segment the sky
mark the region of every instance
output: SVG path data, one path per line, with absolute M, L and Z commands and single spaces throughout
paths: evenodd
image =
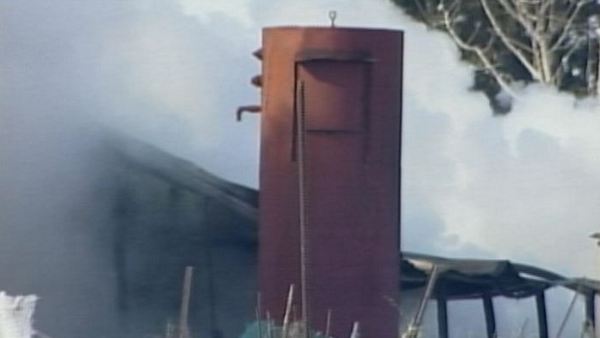
M 242 123 L 235 122 L 236 106 L 259 103 L 259 93 L 248 81 L 260 71 L 260 63 L 250 54 L 260 46 L 260 28 L 273 25 L 328 25 L 328 10 L 338 11 L 338 26 L 385 27 L 406 31 L 404 107 L 402 212 L 403 250 L 443 255 L 509 259 L 538 265 L 573 276 L 587 275 L 600 277 L 600 250 L 588 236 L 599 230 L 600 208 L 600 106 L 596 100 L 576 100 L 573 96 L 538 85 L 517 88 L 511 114 L 494 118 L 483 94 L 470 91 L 473 67 L 460 61 L 458 50 L 447 37 L 412 21 L 386 0 L 313 0 L 299 1 L 235 0 L 219 1 L 197 0 L 162 1 L 72 0 L 0 0 L 0 202 L 4 205 L 0 220 L 39 224 L 72 206 L 95 164 L 85 156 L 102 128 L 113 129 L 156 145 L 235 182 L 257 187 L 259 116 L 246 115 Z M 52 192 L 52 200 L 39 197 Z M 28 231 L 37 231 L 33 224 Z

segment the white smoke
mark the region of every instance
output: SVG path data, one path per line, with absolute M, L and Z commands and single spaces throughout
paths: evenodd
M 338 10 L 338 25 L 395 28 L 404 30 L 406 35 L 403 167 L 403 249 L 443 255 L 488 258 L 504 258 L 537 265 L 566 274 L 600 276 L 598 247 L 587 236 L 598 230 L 600 174 L 598 169 L 600 137 L 596 130 L 600 123 L 598 101 L 578 101 L 570 94 L 559 93 L 553 89 L 535 85 L 515 89 L 519 97 L 514 100 L 512 113 L 504 117 L 494 117 L 483 94 L 470 91 L 473 68 L 460 61 L 458 50 L 447 36 L 427 29 L 409 19 L 387 1 L 314 1 L 247 2 L 242 13 L 252 13 L 256 28 L 267 25 L 328 25 L 327 11 Z M 535 308 L 530 300 L 497 300 L 499 333 L 505 336 L 534 335 L 537 331 Z M 451 329 L 456 334 L 483 333 L 483 317 L 473 321 L 472 315 L 482 316 L 481 304 L 456 304 L 451 307 Z M 549 292 L 550 333 L 556 334 L 572 293 L 562 290 Z M 581 298 L 567 327 L 567 334 L 579 333 L 582 315 Z M 219 14 L 232 17 L 240 14 L 225 9 Z M 197 11 L 202 12 L 202 1 L 195 1 Z
M 0 338 L 32 338 L 35 331 L 33 328 L 33 316 L 37 299 L 37 297 L 33 295 L 23 296 L 10 296 L 0 290 Z
M 596 130 L 600 122 L 598 101 L 577 101 L 571 94 L 559 93 L 553 89 L 535 85 L 519 89 L 512 113 L 505 117 L 493 117 L 484 95 L 468 90 L 472 83 L 472 68 L 459 60 L 458 50 L 447 36 L 427 29 L 409 19 L 387 0 L 367 1 L 314 0 L 310 1 L 237 1 L 237 8 L 198 0 L 184 0 L 188 13 L 206 21 L 203 12 L 218 12 L 221 17 L 233 20 L 243 15 L 243 23 L 254 22 L 255 35 L 262 26 L 283 24 L 328 25 L 327 11 L 338 10 L 338 25 L 395 28 L 404 30 L 406 35 L 403 183 L 403 244 L 405 249 L 443 254 L 501 257 L 537 264 L 573 275 L 600 275 L 598 250 L 588 236 L 598 229 L 600 189 L 599 155 L 600 135 Z M 248 57 L 247 68 L 253 64 Z
M 521 88 L 513 110 L 507 117 L 493 117 L 483 94 L 470 92 L 473 68 L 460 61 L 457 49 L 445 35 L 431 31 L 407 18 L 387 0 L 253 0 L 220 1 L 198 0 L 160 1 L 156 0 L 110 1 L 22 1 L 0 0 L 0 75 L 0 212 L 1 237 L 17 236 L 20 241 L 37 232 L 34 249 L 20 248 L 15 240 L 0 244 L 0 263 L 5 264 L 14 252 L 24 253 L 23 264 L 34 264 L 42 256 L 54 264 L 66 260 L 70 266 L 97 263 L 94 259 L 71 258 L 64 247 L 82 242 L 60 239 L 66 220 L 83 210 L 72 211 L 73 201 L 82 200 L 92 164 L 80 161 L 96 134 L 89 121 L 97 121 L 165 148 L 227 178 L 250 185 L 257 186 L 259 117 L 249 116 L 241 123 L 235 123 L 233 113 L 238 105 L 259 102 L 258 92 L 247 82 L 259 70 L 259 63 L 249 54 L 260 45 L 260 28 L 267 25 L 329 25 L 328 10 L 338 10 L 338 26 L 402 28 L 406 35 L 403 171 L 403 249 L 453 256 L 499 257 L 540 265 L 566 274 L 599 276 L 600 252 L 588 235 L 598 230 L 600 191 L 600 134 L 596 133 L 600 122 L 598 103 L 593 100 L 578 102 L 570 95 L 539 86 Z M 18 269 L 13 286 L 29 293 L 36 282 L 16 283 L 25 279 L 25 268 Z M 41 270 L 38 278 L 48 278 Z M 76 287 L 93 289 L 89 284 Z

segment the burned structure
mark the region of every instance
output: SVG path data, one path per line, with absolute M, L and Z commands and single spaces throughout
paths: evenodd
M 468 300 L 476 300 L 481 302 L 481 311 L 484 315 L 486 338 L 499 337 L 497 317 L 494 300 L 501 298 L 510 299 L 534 299 L 538 338 L 558 337 L 563 332 L 551 332 L 549 322 L 546 295 L 549 289 L 560 286 L 575 292 L 574 301 L 578 296 L 584 299 L 584 328 L 589 335 L 597 330 L 597 317 L 596 313 L 597 299 L 600 288 L 600 281 L 581 278 L 568 278 L 542 268 L 505 260 L 475 259 L 454 259 L 404 252 L 402 264 L 402 292 L 409 292 L 416 289 L 425 289 L 427 285 L 431 286 L 431 294 L 422 296 L 420 305 L 424 307 L 433 301 L 435 306 L 438 338 L 452 337 L 449 326 L 449 303 Z M 403 330 L 407 330 L 410 319 L 404 318 Z M 410 312 L 415 313 L 413 317 L 418 317 L 419 309 L 412 308 Z M 567 320 L 570 315 L 570 310 L 561 320 Z
M 452 301 L 480 298 L 489 338 L 497 336 L 494 298 L 535 298 L 540 338 L 550 337 L 546 307 L 546 291 L 553 286 L 565 286 L 584 296 L 586 321 L 595 326 L 599 281 L 569 279 L 547 271 L 507 261 L 448 259 L 400 252 L 399 239 L 400 207 L 401 56 L 403 35 L 398 31 L 333 28 L 308 28 L 287 27 L 266 29 L 263 49 L 255 55 L 263 59 L 264 73 L 252 81 L 264 89 L 262 106 L 244 107 L 253 112 L 263 111 L 261 192 L 226 181 L 195 165 L 142 142 L 111 135 L 87 159 L 95 169 L 89 186 L 58 228 L 24 221 L 6 225 L 13 234 L 0 236 L 0 269 L 0 286 L 14 293 L 36 293 L 41 297 L 35 324 L 50 336 L 67 338 L 134 337 L 164 336 L 166 323 L 178 321 L 184 267 L 193 265 L 197 271 L 193 280 L 189 325 L 192 336 L 238 338 L 255 318 L 256 307 L 261 317 L 282 318 L 290 284 L 296 285 L 295 316 L 308 318 L 311 327 L 326 332 L 327 318 L 331 319 L 330 337 L 347 338 L 354 322 L 358 320 L 363 337 L 398 337 L 398 300 L 409 290 L 421 290 L 432 284 L 432 294 L 422 302 L 436 301 L 438 337 L 450 337 L 448 313 Z M 403 301 L 400 305 L 407 320 L 415 310 Z M 440 271 L 433 276 L 434 265 Z
M 221 179 L 188 161 L 176 157 L 155 147 L 134 140 L 122 139 L 106 143 L 103 158 L 112 163 L 106 174 L 111 186 L 105 196 L 111 203 L 110 218 L 112 230 L 111 253 L 115 278 L 115 310 L 119 315 L 118 329 L 122 337 L 136 337 L 154 335 L 165 332 L 168 325 L 176 326 L 180 313 L 183 273 L 187 265 L 195 268 L 191 289 L 192 295 L 189 307 L 189 329 L 194 335 L 210 337 L 238 337 L 252 318 L 256 285 L 256 230 L 254 226 L 257 215 L 258 192 L 254 190 Z
M 186 266 L 195 266 L 189 319 L 192 336 L 238 338 L 255 318 L 255 302 L 257 293 L 259 236 L 258 191 L 226 181 L 189 162 L 149 145 L 127 139 L 114 140 L 111 136 L 111 142 L 103 144 L 94 156 L 103 167 L 101 178 L 89 197 L 93 204 L 82 200 L 77 209 L 94 210 L 74 218 L 71 231 L 55 238 L 49 237 L 47 232 L 39 231 L 28 239 L 37 242 L 58 242 L 50 247 L 87 264 L 65 266 L 64 256 L 52 257 L 49 251 L 40 251 L 34 246 L 21 245 L 10 255 L 4 255 L 0 265 L 8 273 L 0 276 L 2 287 L 13 293 L 35 292 L 41 297 L 35 316 L 35 325 L 51 336 L 69 338 L 132 337 L 163 335 L 167 321 L 176 322 L 179 314 L 183 273 Z M 431 298 L 431 308 L 437 311 L 437 317 L 423 325 L 433 326 L 437 334 L 430 337 L 455 337 L 449 329 L 453 302 L 465 299 L 481 299 L 481 312 L 486 313 L 489 337 L 493 337 L 496 320 L 491 299 L 534 297 L 538 305 L 540 337 L 554 336 L 544 323 L 548 323 L 545 298 L 548 289 L 555 286 L 567 286 L 585 298 L 586 320 L 596 322 L 595 306 L 600 288 L 599 281 L 566 278 L 544 270 L 506 261 L 450 259 L 405 253 L 401 255 L 396 251 L 397 270 L 402 270 L 401 279 L 395 290 L 402 297 L 403 322 L 410 321 L 415 309 L 407 300 L 409 292 L 423 290 L 431 278 L 431 266 L 441 267 Z M 12 248 L 9 243 L 14 237 L 0 237 L 0 246 Z M 21 262 L 17 269 L 10 267 Z M 25 265 L 20 255 L 26 256 Z
M 193 164 L 150 146 L 129 140 L 115 144 L 107 150 L 113 159 L 110 177 L 116 189 L 110 189 L 114 222 L 112 249 L 116 305 L 115 310 L 121 315 L 120 332 L 136 336 L 161 331 L 168 319 L 177 320 L 181 292 L 182 271 L 187 264 L 196 267 L 191 303 L 190 326 L 193 333 L 211 337 L 238 338 L 255 316 L 256 296 L 260 289 L 256 282 L 260 273 L 257 262 L 260 244 L 258 191 L 234 184 L 211 174 Z M 438 332 L 430 337 L 452 337 L 451 304 L 467 300 L 480 300 L 487 336 L 496 337 L 500 320 L 493 305 L 499 298 L 534 299 L 538 337 L 543 338 L 557 335 L 551 330 L 547 304 L 548 289 L 564 287 L 578 293 L 584 301 L 584 320 L 595 328 L 597 321 L 596 311 L 600 282 L 587 279 L 568 278 L 544 269 L 506 260 L 455 259 L 412 253 L 397 253 L 397 269 L 402 271 L 400 281 L 395 285 L 397 294 L 408 296 L 412 291 L 421 294 L 429 282 L 434 281 L 431 296 L 424 300 L 436 313 L 432 321 L 422 323 Z M 419 310 L 407 301 L 400 304 L 404 314 L 400 327 L 403 332 Z M 432 277 L 433 266 L 438 267 L 438 273 Z
M 260 274 L 258 259 L 261 242 L 259 226 L 259 192 L 224 180 L 187 161 L 175 157 L 152 146 L 128 140 L 112 144 L 107 150 L 111 157 L 112 169 L 107 173 L 113 187 L 105 197 L 111 201 L 112 239 L 110 250 L 105 254 L 113 259 L 115 310 L 121 318 L 118 328 L 121 336 L 137 336 L 161 331 L 169 319 L 176 320 L 178 315 L 184 266 L 191 265 L 196 267 L 190 311 L 190 327 L 193 333 L 209 337 L 237 338 L 253 320 L 256 296 L 260 289 L 256 282 Z M 451 304 L 466 300 L 479 300 L 484 318 L 487 337 L 495 337 L 500 320 L 494 310 L 494 301 L 501 298 L 534 299 L 538 337 L 543 338 L 557 335 L 551 330 L 547 304 L 548 289 L 564 287 L 578 293 L 584 302 L 585 321 L 596 328 L 597 318 L 596 311 L 600 282 L 587 279 L 568 278 L 544 269 L 506 260 L 454 259 L 396 251 L 397 270 L 402 271 L 400 281 L 394 286 L 398 295 L 407 295 L 412 292 L 422 293 L 430 280 L 435 279 L 431 296 L 425 300 L 436 313 L 434 321 L 422 323 L 434 327 L 438 338 L 452 337 Z M 400 328 L 404 330 L 419 308 L 404 301 L 400 306 L 404 314 Z M 439 269 L 436 277 L 431 276 L 434 265 Z M 45 296 L 40 306 L 51 300 Z M 99 318 L 81 319 L 91 321 Z
M 163 336 L 169 322 L 176 326 L 179 315 L 183 275 L 186 265 L 195 267 L 189 315 L 190 330 L 194 336 L 237 338 L 253 318 L 256 291 L 256 237 L 257 191 L 221 179 L 193 164 L 150 145 L 115 133 L 104 132 L 81 160 L 93 166 L 82 179 L 71 208 L 65 212 L 50 210 L 61 221 L 48 224 L 0 221 L 2 228 L 0 241 L 0 289 L 12 294 L 35 294 L 40 297 L 35 314 L 35 327 L 50 336 L 63 338 L 142 337 Z M 59 198 L 48 191 L 48 199 Z

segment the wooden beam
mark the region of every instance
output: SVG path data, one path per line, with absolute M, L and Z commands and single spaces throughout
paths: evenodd
M 585 309 L 586 321 L 593 326 L 593 330 L 595 330 L 596 326 L 596 315 L 595 302 L 596 294 L 595 292 L 591 292 L 585 296 Z
M 543 290 L 535 296 L 538 320 L 539 338 L 549 338 L 548 326 L 546 306 L 545 294 Z
M 488 295 L 484 295 L 482 298 L 483 302 L 485 317 L 487 338 L 495 338 L 497 333 L 495 313 L 494 312 L 493 299 Z
M 137 141 L 116 136 L 117 141 L 112 144 L 114 155 L 128 165 L 140 171 L 160 179 L 179 189 L 203 196 L 209 196 L 234 212 L 251 221 L 257 220 L 258 212 L 255 199 L 256 192 L 251 189 L 229 182 L 211 174 L 205 170 L 188 161 L 173 156 L 153 146 Z
M 438 332 L 438 338 L 449 338 L 448 327 L 447 302 L 445 298 L 437 298 L 437 310 Z
M 178 338 L 190 338 L 188 319 L 189 315 L 189 308 L 190 304 L 192 283 L 193 273 L 193 267 L 187 266 L 185 269 L 181 306 L 179 322 L 178 333 Z

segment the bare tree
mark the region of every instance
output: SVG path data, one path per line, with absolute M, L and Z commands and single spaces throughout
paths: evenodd
M 600 15 L 595 15 L 588 18 L 587 41 L 587 49 L 586 76 L 588 93 L 591 95 L 600 96 Z
M 506 75 L 501 73 L 494 62 L 493 57 L 490 53 L 491 48 L 497 37 L 491 35 L 485 45 L 480 45 L 473 43 L 480 31 L 481 24 L 476 24 L 474 29 L 468 38 L 462 38 L 458 32 L 454 29 L 454 23 L 456 20 L 456 8 L 459 6 L 451 6 L 454 8 L 446 9 L 442 3 L 439 8 L 443 14 L 443 21 L 445 28 L 458 46 L 460 48 L 466 51 L 474 53 L 485 70 L 491 74 L 502 88 L 504 90 L 512 95 L 514 95 L 506 79 Z
M 540 82 L 555 85 L 559 83 L 562 72 L 561 64 L 562 58 L 568 58 L 581 44 L 581 40 L 574 25 L 579 16 L 582 8 L 593 0 L 498 0 L 497 4 L 501 5 L 501 10 L 494 11 L 489 0 L 479 0 L 489 21 L 497 35 L 505 45 L 529 72 L 533 79 Z M 500 23 L 499 17 L 506 13 L 513 19 L 508 22 L 519 24 L 527 37 L 526 41 L 520 41 L 517 37 L 509 35 L 507 31 Z
M 580 72 L 588 82 L 588 94 L 595 94 L 600 92 L 600 70 L 598 66 L 600 55 L 598 22 L 596 18 L 595 35 L 589 35 L 594 22 L 589 23 L 587 19 L 589 6 L 598 6 L 591 0 L 413 0 L 426 24 L 446 30 L 455 42 L 462 50 L 475 56 L 475 61 L 506 91 L 511 93 L 509 84 L 514 80 L 512 73 L 506 71 L 506 57 L 525 71 L 530 80 L 560 87 L 565 76 Z M 590 49 L 585 71 L 572 68 L 571 58 L 586 49 Z M 465 13 L 477 12 L 477 18 L 465 18 Z M 465 28 L 464 20 L 475 20 Z M 434 6 L 437 13 L 431 11 Z M 438 3 L 432 7 L 432 2 Z

